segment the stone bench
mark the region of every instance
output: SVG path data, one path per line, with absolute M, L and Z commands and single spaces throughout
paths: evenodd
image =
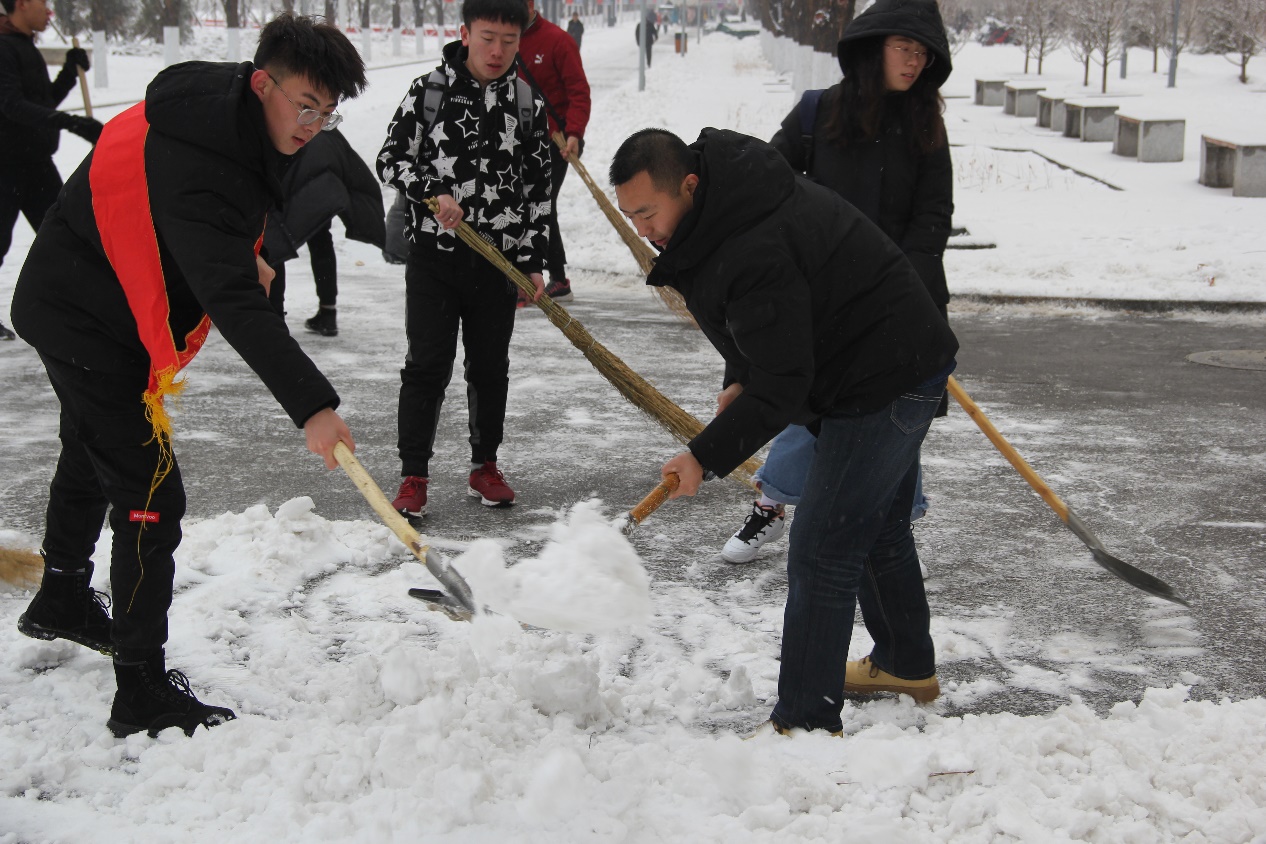
M 1063 136 L 1079 138 L 1083 141 L 1113 141 L 1115 133 L 1115 123 L 1114 116 L 1120 104 L 1093 99 L 1064 100 L 1064 119 Z
M 1020 117 L 1035 117 L 1038 112 L 1038 92 L 1046 89 L 1046 83 L 1018 82 L 1007 82 L 1004 86 L 1005 98 L 1004 113 Z
M 1235 139 L 1231 140 L 1202 135 L 1200 176 L 1198 183 L 1217 188 L 1231 187 L 1233 197 L 1266 197 L 1266 139 Z
M 1064 124 L 1064 103 L 1067 95 L 1062 93 L 1056 93 L 1048 91 L 1037 92 L 1037 105 L 1036 122 L 1038 126 L 1056 130 L 1062 132 Z
M 1004 85 L 1010 79 L 1007 77 L 1000 77 L 996 78 L 976 78 L 975 83 L 975 105 L 996 106 L 1004 105 L 1005 96 Z
M 1185 120 L 1172 117 L 1146 116 L 1117 112 L 1116 117 L 1116 129 L 1112 153 L 1119 155 L 1136 158 L 1141 162 L 1178 162 L 1184 159 Z

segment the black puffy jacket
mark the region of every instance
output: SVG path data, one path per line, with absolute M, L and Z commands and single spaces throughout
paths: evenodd
M 57 116 L 57 107 L 76 84 L 77 74 L 74 66 L 63 67 L 55 79 L 50 81 L 47 64 L 32 38 L 13 27 L 7 17 L 0 17 L 0 149 L 3 153 L 4 164 L 8 167 L 47 160 L 58 150 L 60 129 L 53 123 Z
M 825 415 L 871 413 L 949 366 L 959 344 L 913 268 L 900 251 L 872 222 L 833 192 L 796 175 L 772 145 L 728 130 L 705 129 L 692 147 L 698 154 L 700 183 L 693 204 L 657 261 L 647 283 L 677 288 L 698 324 L 726 361 L 725 384 L 742 383 L 745 390 L 688 445 L 700 464 L 719 475 L 728 474 L 789 424 L 808 424 Z
M 254 247 L 264 230 L 268 209 L 281 199 L 280 178 L 290 160 L 273 147 L 266 130 L 262 105 L 248 85 L 254 65 L 189 62 L 163 69 L 148 86 L 144 109 L 149 125 L 143 152 L 151 214 L 165 281 L 173 337 L 184 338 L 205 315 L 262 380 L 297 426 L 321 409 L 338 405 L 338 394 L 289 334 L 283 319 L 274 312 L 259 282 Z M 150 362 L 122 287 L 103 251 L 89 177 L 95 150 L 70 177 L 33 243 L 15 289 L 12 311 L 14 329 L 41 353 L 89 369 L 115 372 L 149 368 Z

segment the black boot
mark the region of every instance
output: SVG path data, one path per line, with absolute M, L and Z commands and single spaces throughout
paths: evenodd
M 114 665 L 117 689 L 107 726 L 117 738 L 144 731 L 153 737 L 166 728 L 179 727 L 190 737 L 199 725 L 209 728 L 236 719 L 231 709 L 204 704 L 193 695 L 187 677 L 178 670 L 165 670 L 164 654 L 161 650 L 142 660 L 121 662 L 116 658 Z
M 308 330 L 323 336 L 332 337 L 338 334 L 336 318 L 337 312 L 336 308 L 321 306 L 315 316 L 305 321 L 305 325 Z
M 29 637 L 45 640 L 65 638 L 108 655 L 114 653 L 111 638 L 111 619 L 107 611 L 110 605 L 108 596 L 91 588 L 92 569 L 74 573 L 54 572 L 46 567 L 40 589 L 18 621 L 18 631 Z
M 16 335 L 12 330 L 8 328 L 0 321 L 0 340 L 16 340 Z

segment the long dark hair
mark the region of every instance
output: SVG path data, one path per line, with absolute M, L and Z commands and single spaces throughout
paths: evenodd
M 944 101 L 928 74 L 922 72 L 910 90 L 902 93 L 890 93 L 885 88 L 883 52 L 886 36 L 880 35 L 850 43 L 842 60 L 844 75 L 837 107 L 830 112 L 824 125 L 824 138 L 845 148 L 854 143 L 876 140 L 881 133 L 886 109 L 894 109 L 907 136 L 911 151 L 916 154 L 927 154 L 946 145 L 947 137 L 943 119 Z

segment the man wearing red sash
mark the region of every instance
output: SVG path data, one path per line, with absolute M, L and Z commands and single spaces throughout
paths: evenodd
M 117 689 L 108 724 L 116 736 L 177 726 L 187 733 L 234 718 L 232 710 L 199 702 L 182 673 L 166 669 L 164 651 L 185 494 L 163 398 L 182 389 L 178 374 L 199 350 L 212 324 L 253 369 L 332 470 L 334 444 L 354 440 L 337 412 L 338 394 L 290 335 L 266 297 L 272 274 L 259 254 L 268 209 L 281 200 L 280 178 L 291 159 L 318 132 L 338 124 L 338 99 L 359 94 L 367 84 L 359 54 L 337 27 L 284 13 L 263 28 L 254 61 L 238 65 L 190 62 L 164 69 L 149 86 L 145 101 L 108 122 L 94 151 L 72 175 L 33 243 L 15 289 L 12 313 L 16 331 L 38 351 L 61 404 L 61 453 L 51 486 L 42 552 L 46 563 L 42 586 L 17 625 L 28 637 L 69 639 L 113 656 Z M 106 597 L 91 588 L 92 552 L 108 508 L 113 538 L 110 569 L 113 618 Z

